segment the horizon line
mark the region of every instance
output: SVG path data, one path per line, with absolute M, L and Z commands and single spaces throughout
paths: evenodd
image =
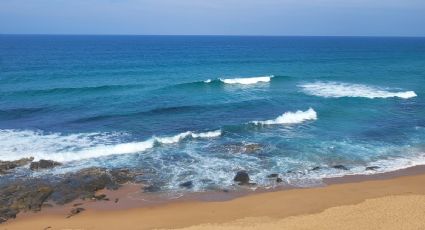
M 379 37 L 408 38 L 425 38 L 425 35 L 263 35 L 247 34 L 235 35 L 213 34 L 88 34 L 80 33 L 82 34 L 66 33 L 34 33 L 0 33 L 0 36 L 8 35 L 17 36 L 15 35 L 28 36 L 171 36 L 191 36 L 196 37 L 194 36 L 203 37 Z

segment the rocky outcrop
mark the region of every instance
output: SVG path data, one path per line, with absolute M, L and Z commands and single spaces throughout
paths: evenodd
M 240 185 L 248 185 L 250 180 L 248 173 L 245 171 L 238 171 L 234 178 L 234 181 L 238 183 Z
M 24 166 L 28 164 L 34 160 L 34 158 L 32 157 L 28 158 L 23 158 L 18 160 L 12 161 L 0 161 L 0 174 L 4 174 L 8 172 L 6 171 L 19 167 Z
M 33 181 L 22 181 L 16 182 L 7 186 L 0 188 L 0 223 L 7 220 L 11 218 L 15 218 L 17 213 L 21 211 L 37 211 L 41 210 L 42 205 L 49 197 L 53 193 L 53 188 L 49 185 L 42 181 L 35 180 Z
M 188 182 L 181 183 L 179 186 L 182 188 L 191 189 L 194 185 L 192 181 L 186 181 Z
M 134 180 L 138 174 L 127 169 L 114 169 L 110 170 L 103 168 L 96 168 L 95 167 L 81 170 L 74 173 L 68 173 L 60 176 L 58 180 L 42 180 L 37 178 L 16 181 L 10 184 L 0 187 L 0 223 L 5 221 L 11 218 L 15 218 L 17 213 L 21 211 L 39 211 L 47 200 L 51 200 L 58 204 L 64 204 L 79 198 L 83 199 L 104 200 L 109 200 L 104 194 L 96 195 L 96 191 L 103 189 L 116 189 L 123 184 Z
M 61 163 L 50 160 L 41 160 L 37 162 L 31 162 L 30 167 L 31 170 L 34 170 L 47 169 L 62 165 Z

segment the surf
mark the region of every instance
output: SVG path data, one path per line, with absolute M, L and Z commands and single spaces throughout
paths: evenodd
M 275 77 L 272 75 L 269 76 L 252 77 L 244 78 L 219 78 L 220 81 L 227 84 L 237 84 L 248 85 L 260 83 L 266 83 L 271 81 L 271 78 Z
M 353 97 L 360 97 L 372 99 L 379 98 L 391 98 L 395 97 L 405 99 L 416 97 L 418 95 L 413 91 L 401 91 L 395 92 L 395 90 L 385 89 L 379 87 L 360 84 L 356 84 L 340 82 L 334 82 L 321 82 L 307 83 L 299 85 L 303 92 L 310 95 L 323 97 L 328 98 Z
M 143 152 L 158 145 L 176 144 L 186 139 L 205 139 L 218 137 L 222 135 L 222 131 L 218 130 L 202 132 L 196 132 L 188 131 L 172 136 L 162 136 L 158 137 L 154 136 L 144 141 L 140 141 L 123 143 L 118 143 L 120 138 L 124 137 L 128 134 L 122 133 L 84 133 L 65 135 L 58 133 L 44 133 L 40 131 L 21 130 L 0 130 L 0 156 L 2 160 L 14 160 L 26 157 L 34 157 L 35 160 L 45 159 L 46 160 L 52 160 L 60 162 L 67 162 L 87 159 L 113 155 L 129 154 Z
M 268 125 L 289 124 L 296 124 L 301 123 L 305 121 L 312 120 L 317 120 L 317 114 L 315 110 L 311 108 L 307 109 L 309 110 L 304 111 L 298 110 L 295 112 L 286 112 L 274 119 L 262 121 L 251 121 L 250 123 L 257 125 Z

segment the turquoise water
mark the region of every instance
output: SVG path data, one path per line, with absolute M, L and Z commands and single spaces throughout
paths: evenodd
M 279 173 L 285 183 L 297 186 L 313 186 L 321 183 L 321 178 L 346 175 L 385 172 L 425 163 L 425 38 L 309 37 L 236 37 L 214 36 L 58 36 L 0 35 L 0 160 L 10 160 L 32 156 L 38 159 L 50 159 L 63 162 L 63 166 L 45 173 L 19 172 L 26 176 L 39 176 L 64 172 L 92 166 L 137 168 L 144 171 L 144 179 L 166 190 L 181 190 L 179 183 L 193 180 L 195 191 L 233 187 L 233 177 L 238 170 L 247 170 L 253 182 L 261 186 L 274 186 L 274 182 L 266 178 L 268 174 Z M 365 171 L 366 166 L 380 166 L 377 171 Z M 334 165 L 345 165 L 349 170 L 334 169 Z M 319 166 L 320 170 L 310 170 Z

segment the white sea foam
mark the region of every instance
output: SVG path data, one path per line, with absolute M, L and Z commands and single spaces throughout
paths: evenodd
M 285 124 L 292 124 L 301 123 L 308 120 L 316 120 L 317 118 L 317 113 L 311 108 L 310 107 L 307 111 L 303 111 L 299 110 L 295 112 L 286 112 L 280 116 L 276 118 L 271 120 L 259 121 L 252 121 L 251 123 L 258 125 L 264 125 Z
M 161 144 L 170 144 L 177 143 L 187 138 L 213 138 L 221 135 L 221 130 L 197 133 L 189 131 L 168 137 L 153 137 L 147 140 L 138 142 L 118 143 L 116 139 L 126 134 L 112 134 L 92 133 L 64 135 L 57 133 L 52 133 L 46 134 L 42 132 L 11 130 L 0 130 L 0 160 L 15 160 L 20 158 L 33 156 L 35 160 L 44 159 L 53 160 L 63 162 L 79 160 L 111 155 L 136 153 L 145 151 L 154 147 L 156 143 Z
M 339 82 L 317 82 L 313 83 L 308 83 L 300 85 L 304 92 L 311 95 L 325 97 L 332 97 L 336 98 L 341 97 L 353 97 L 378 98 L 384 98 L 397 97 L 405 99 L 411 98 L 417 96 L 414 91 L 410 91 L 394 92 L 394 90 L 389 90 L 377 87 L 364 85 L 360 84 L 354 84 Z
M 210 79 L 208 79 L 203 82 L 205 83 L 209 83 L 213 80 Z
M 270 82 L 271 78 L 275 77 L 272 75 L 268 76 L 253 77 L 247 78 L 232 78 L 226 79 L 220 78 L 219 80 L 227 84 L 241 84 L 246 85 L 259 83 Z

